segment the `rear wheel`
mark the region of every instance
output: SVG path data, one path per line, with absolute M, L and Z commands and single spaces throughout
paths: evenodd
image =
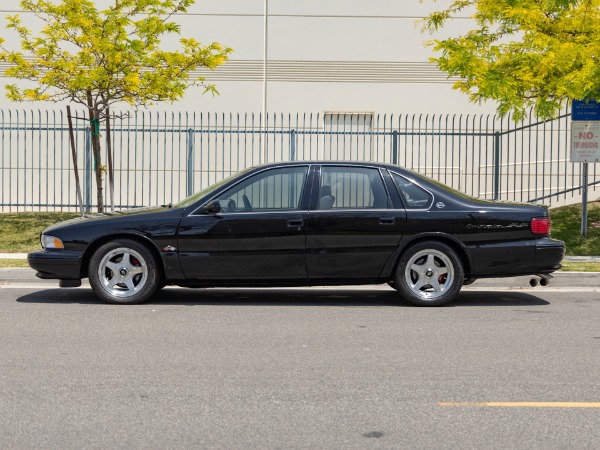
M 464 278 L 464 271 L 460 259 L 454 250 L 446 244 L 433 241 L 426 241 L 414 245 L 404 252 L 399 261 L 394 280 L 394 287 L 411 303 L 421 306 L 438 306 L 452 301 L 461 289 Z
M 89 269 L 89 278 L 90 284 L 95 294 L 108 303 L 121 304 L 132 304 L 141 302 L 153 295 L 160 285 L 160 280 L 155 259 L 149 250 L 143 245 L 135 241 L 127 239 L 118 239 L 101 246 L 94 254 L 91 259 Z

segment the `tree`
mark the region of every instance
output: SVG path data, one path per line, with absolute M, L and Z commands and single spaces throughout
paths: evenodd
M 496 100 L 499 114 L 503 116 L 510 112 L 517 121 L 525 117 L 530 107 L 540 118 L 548 119 L 556 116 L 569 99 L 587 99 L 600 100 L 600 0 L 453 0 L 447 9 L 433 13 L 425 19 L 424 29 L 433 33 L 439 30 L 455 15 L 462 12 L 472 12 L 476 27 L 462 36 L 432 41 L 428 44 L 440 55 L 430 60 L 450 76 L 459 77 L 453 87 L 468 94 L 472 101 Z
M 184 13 L 195 0 L 113 0 L 107 9 L 99 10 L 93 0 L 20 0 L 21 7 L 32 12 L 45 25 L 36 36 L 23 25 L 19 15 L 8 16 L 8 28 L 14 29 L 21 38 L 21 51 L 7 49 L 0 40 L 0 60 L 11 63 L 11 67 L 6 70 L 5 76 L 34 82 L 34 87 L 19 87 L 15 84 L 6 85 L 8 98 L 17 101 L 32 101 L 47 100 L 56 102 L 66 100 L 81 104 L 87 108 L 90 122 L 97 189 L 98 212 L 104 211 L 99 123 L 106 118 L 106 112 L 111 105 L 123 102 L 135 107 L 146 106 L 159 101 L 177 101 L 189 86 L 202 85 L 205 92 L 217 93 L 214 85 L 204 83 L 204 78 L 191 78 L 191 72 L 200 67 L 213 69 L 225 62 L 232 50 L 217 43 L 204 46 L 193 38 L 179 39 L 180 50 L 167 51 L 160 48 L 163 36 L 180 33 L 180 26 L 171 20 L 174 13 Z

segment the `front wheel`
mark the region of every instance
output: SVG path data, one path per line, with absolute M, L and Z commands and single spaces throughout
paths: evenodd
M 109 303 L 120 304 L 132 304 L 141 302 L 153 295 L 160 285 L 160 278 L 158 274 L 155 258 L 145 246 L 135 241 L 127 239 L 118 239 L 103 245 L 94 253 L 90 261 L 88 278 L 93 291 L 103 300 Z
M 461 288 L 464 277 L 464 271 L 460 259 L 454 250 L 446 244 L 433 241 L 426 241 L 414 245 L 403 253 L 398 264 L 394 280 L 394 287 L 411 303 L 421 306 L 438 306 L 452 301 L 457 295 Z

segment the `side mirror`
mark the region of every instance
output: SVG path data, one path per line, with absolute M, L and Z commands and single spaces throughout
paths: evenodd
M 215 200 L 202 207 L 201 212 L 204 214 L 217 214 L 221 212 L 221 208 L 220 204 L 218 200 Z

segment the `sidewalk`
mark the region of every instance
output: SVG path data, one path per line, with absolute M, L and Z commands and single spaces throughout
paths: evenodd
M 0 253 L 0 259 L 18 260 L 27 259 L 27 254 L 25 253 Z

